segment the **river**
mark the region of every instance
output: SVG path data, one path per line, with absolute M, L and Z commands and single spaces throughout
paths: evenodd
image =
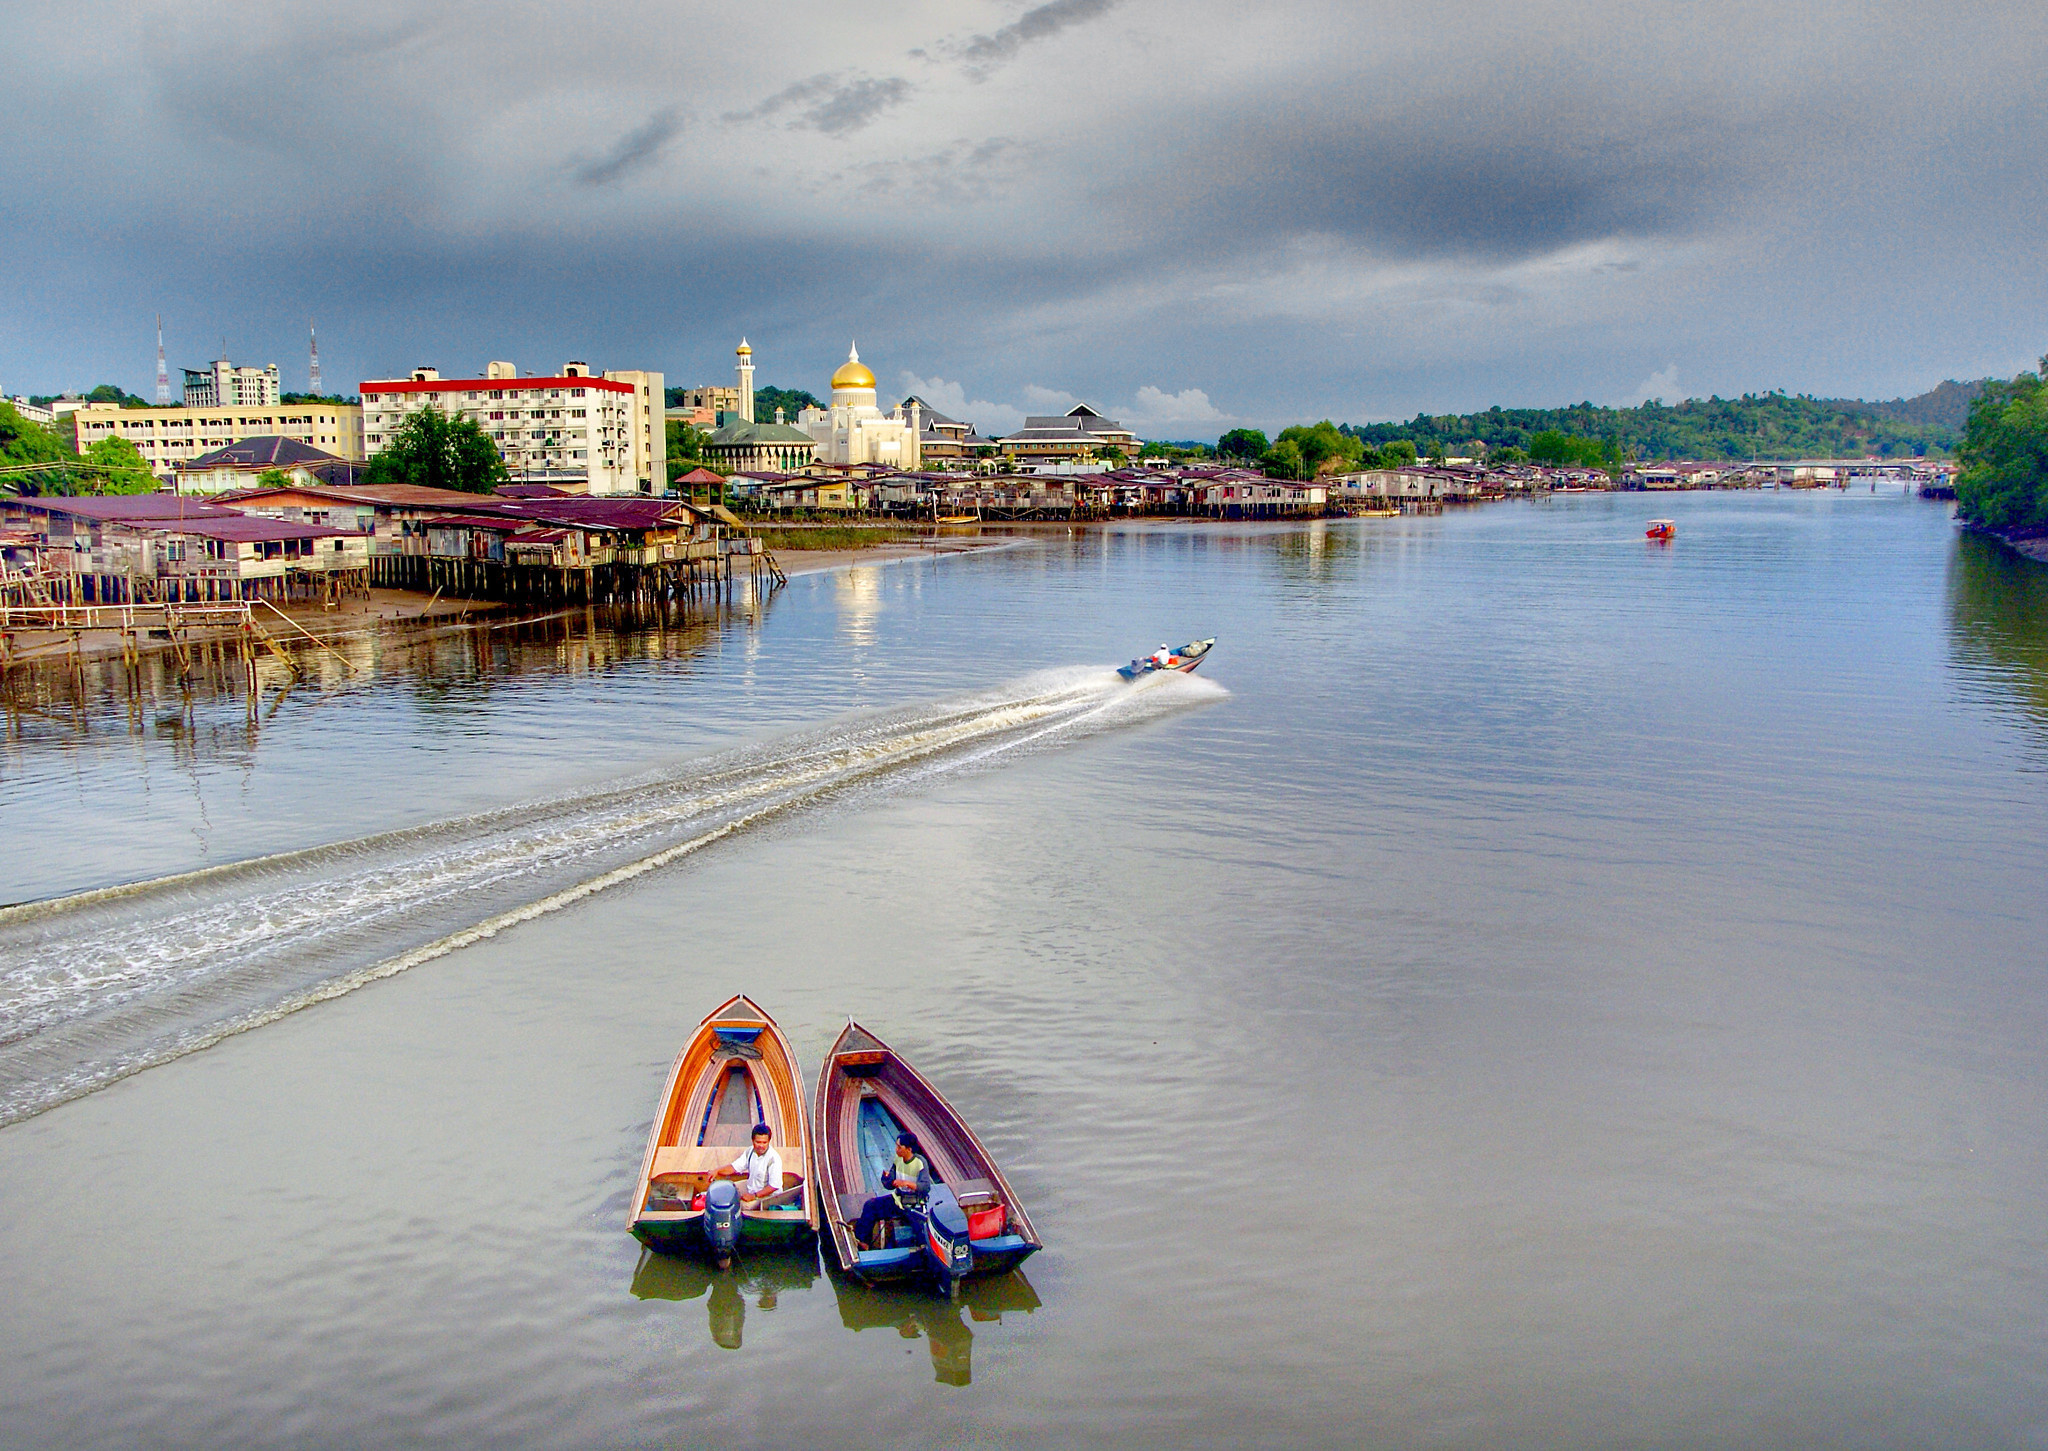
M 776 595 L 644 629 L 588 616 L 450 627 L 357 642 L 295 682 L 271 666 L 255 720 L 226 682 L 53 669 L 9 680 L 1 773 L 0 980 L 0 1445 L 2048 1446 L 2048 937 L 2048 571 L 1957 533 L 1939 505 L 1854 492 L 1565 497 L 1400 520 L 1042 532 L 1000 552 L 799 577 Z M 1021 1274 L 944 1301 L 858 1289 L 806 1259 L 754 1259 L 723 1275 L 643 1255 L 622 1222 L 664 1070 L 703 1012 L 742 989 L 773 1011 L 811 1068 L 850 1013 L 875 1027 L 950 1094 L 1004 1165 L 1047 1243 Z M 1135 691 L 1112 683 L 1116 661 L 1196 633 L 1220 639 L 1201 675 Z M 1678 519 L 1675 544 L 1645 543 L 1651 513 Z

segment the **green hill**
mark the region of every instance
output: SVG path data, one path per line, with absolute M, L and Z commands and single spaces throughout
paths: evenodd
M 1806 457 L 1910 456 L 1953 452 L 1968 408 L 1983 384 L 1949 381 L 1915 398 L 1873 402 L 1770 393 L 1730 398 L 1689 399 L 1673 406 L 1654 401 L 1632 408 L 1608 408 L 1589 403 L 1551 409 L 1503 409 L 1463 415 L 1418 415 L 1411 421 L 1342 426 L 1342 431 L 1376 447 L 1401 439 L 1413 441 L 1425 457 L 1439 447 L 1457 454 L 1475 439 L 1491 449 L 1528 449 L 1534 436 L 1548 431 L 1615 444 L 1623 456 L 1644 459 L 1728 459 Z

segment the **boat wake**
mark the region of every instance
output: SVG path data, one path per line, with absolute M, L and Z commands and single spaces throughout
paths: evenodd
M 988 691 L 870 716 L 585 791 L 410 829 L 0 910 L 0 1125 L 21 1120 L 125 1077 L 432 960 L 665 867 L 741 832 L 822 802 L 994 764 L 1008 756 L 1142 723 L 1228 694 L 1212 683 L 1174 674 L 1128 686 L 1107 670 L 1068 670 L 1031 676 Z

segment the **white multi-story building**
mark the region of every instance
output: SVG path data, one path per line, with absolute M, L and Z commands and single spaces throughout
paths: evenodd
M 112 404 L 86 404 L 75 408 L 77 446 L 81 452 L 104 437 L 119 436 L 134 443 L 154 474 L 165 479 L 173 477 L 178 466 L 215 449 L 252 437 L 278 435 L 348 460 L 364 459 L 363 409 L 349 404 L 270 405 L 261 412 L 242 408 L 153 407 L 125 408 Z
M 582 362 L 569 362 L 558 376 L 520 377 L 512 363 L 492 362 L 481 379 L 442 379 L 435 368 L 416 368 L 408 379 L 367 381 L 361 384 L 366 449 L 373 456 L 389 444 L 405 416 L 431 405 L 454 417 L 472 421 L 493 440 L 514 476 L 525 470 L 540 471 L 559 484 L 562 475 L 581 475 L 586 492 L 594 495 L 653 494 L 666 490 L 663 374 L 633 370 L 611 370 L 595 377 Z
M 280 374 L 276 363 L 260 368 L 236 365 L 223 357 L 202 370 L 184 369 L 183 402 L 188 408 L 257 408 L 276 407 L 280 401 Z

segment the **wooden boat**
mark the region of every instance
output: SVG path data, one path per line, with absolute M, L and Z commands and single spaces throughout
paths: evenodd
M 1646 532 L 1646 538 L 1655 541 L 1669 541 L 1675 538 L 1675 521 L 1668 519 L 1656 519 L 1649 522 Z
M 818 1230 L 818 1197 L 807 1182 L 809 1143 L 801 1067 L 781 1030 L 764 1010 L 743 995 L 730 999 L 706 1017 L 676 1059 L 660 1099 L 632 1203 L 628 1228 L 648 1248 L 662 1252 L 704 1251 L 723 1266 L 738 1247 L 808 1243 Z M 747 1151 L 755 1123 L 767 1123 L 784 1166 L 780 1191 L 756 1207 L 740 1208 L 730 1180 L 706 1193 L 711 1174 Z
M 945 1291 L 956 1296 L 965 1277 L 1000 1274 L 1020 1264 L 1042 1246 L 1019 1200 L 987 1150 L 935 1087 L 875 1035 L 850 1020 L 826 1058 L 814 1095 L 812 1177 L 819 1191 L 832 1244 L 842 1268 L 867 1283 L 930 1277 Z M 867 1199 L 882 1192 L 882 1173 L 895 1159 L 896 1136 L 905 1129 L 915 1134 L 934 1181 L 926 1208 L 896 1221 L 889 1246 L 877 1250 L 857 1244 L 852 1227 Z
M 1127 680 L 1136 680 L 1145 675 L 1162 671 L 1190 673 L 1200 665 L 1216 642 L 1213 638 L 1193 641 L 1172 651 L 1163 646 L 1154 654 L 1132 660 L 1129 665 L 1119 668 L 1117 673 Z

